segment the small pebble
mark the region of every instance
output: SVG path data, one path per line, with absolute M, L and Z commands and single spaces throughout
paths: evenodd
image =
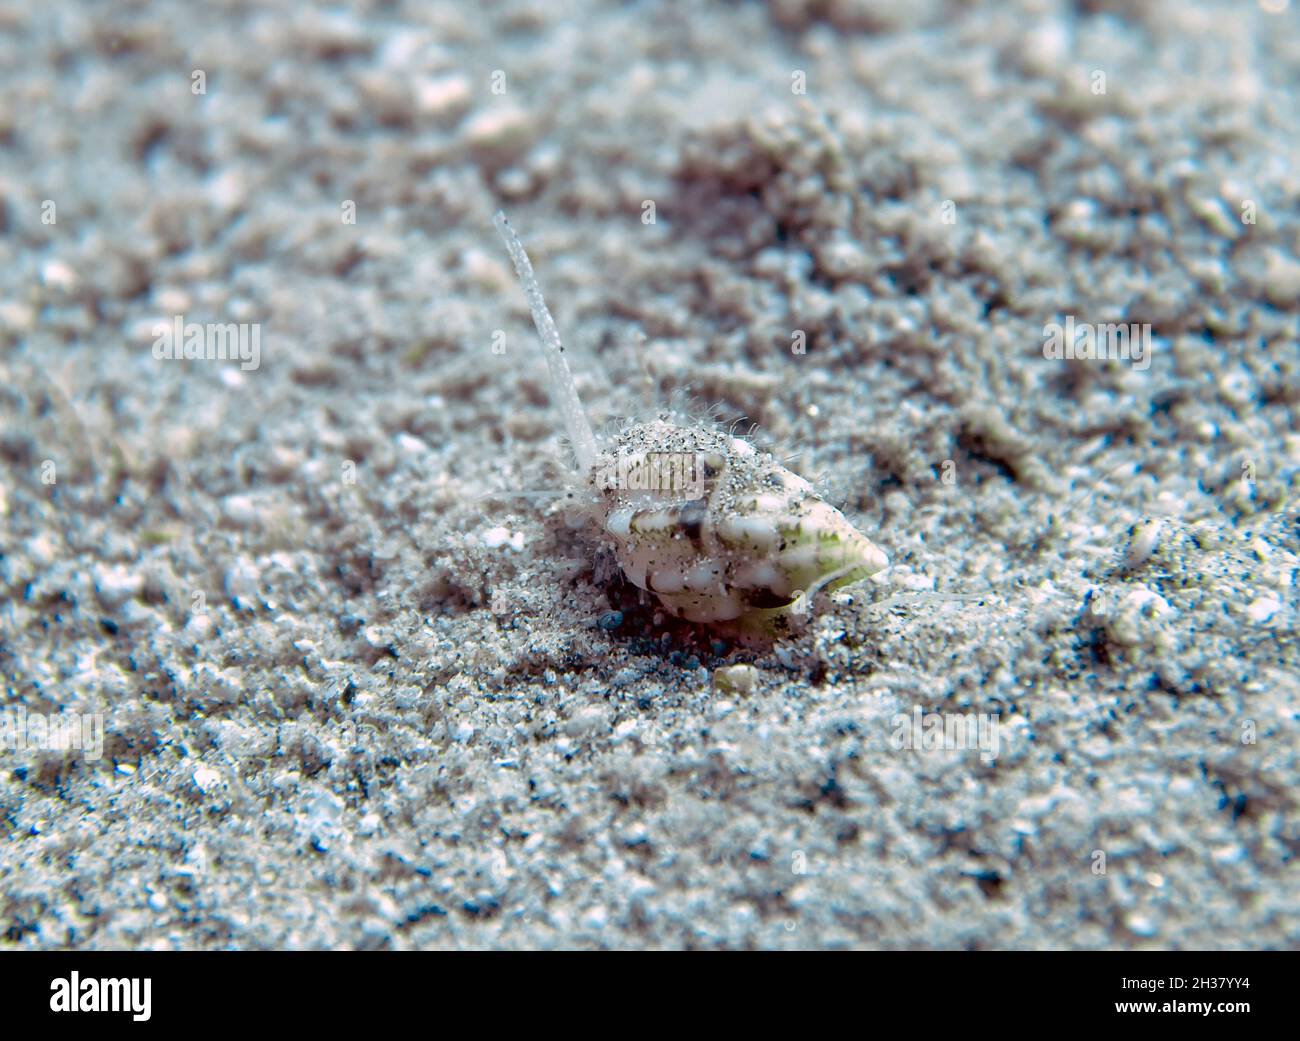
M 525 112 L 511 108 L 504 108 L 484 111 L 472 117 L 463 129 L 464 139 L 469 146 L 483 158 L 499 161 L 525 152 L 535 133 L 534 123 Z
M 1246 608 L 1246 612 L 1251 621 L 1257 624 L 1264 624 L 1270 621 L 1275 614 L 1282 608 L 1281 601 L 1271 596 L 1262 596 L 1252 601 Z
M 450 75 L 441 77 L 417 79 L 414 86 L 415 104 L 420 114 L 435 120 L 451 120 L 463 114 L 472 104 L 472 88 L 469 79 L 462 75 Z
M 122 567 L 100 568 L 95 571 L 95 590 L 102 604 L 107 607 L 118 607 L 125 601 L 138 595 L 143 585 L 143 577 Z
M 40 272 L 42 283 L 48 288 L 67 293 L 75 291 L 78 281 L 76 274 L 68 264 L 56 259 L 52 259 L 43 265 Z
M 257 511 L 253 501 L 248 495 L 230 495 L 224 499 L 222 507 L 223 514 L 228 521 L 238 526 L 248 526 L 256 519 Z
M 524 544 L 524 536 L 522 532 L 512 533 L 504 527 L 499 526 L 488 529 L 481 536 L 481 540 L 488 549 L 497 549 L 507 545 L 516 552 L 522 551 Z
M 747 694 L 752 692 L 757 684 L 758 676 L 758 671 L 755 666 L 747 664 L 739 664 L 719 668 L 714 671 L 712 679 L 714 689 L 721 693 L 740 694 Z
M 221 775 L 213 768 L 204 765 L 199 767 L 194 771 L 193 778 L 195 784 L 201 791 L 206 792 L 218 786 L 221 782 Z
M 1158 546 L 1162 525 L 1160 518 L 1152 518 L 1135 525 L 1127 555 L 1127 566 L 1131 569 L 1137 568 L 1148 561 Z
M 1132 646 L 1154 642 L 1162 620 L 1173 613 L 1173 609 L 1163 597 L 1146 587 L 1139 587 L 1126 594 L 1109 620 L 1107 628 L 1111 638 L 1121 645 Z

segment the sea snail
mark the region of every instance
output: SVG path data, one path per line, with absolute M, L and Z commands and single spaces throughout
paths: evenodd
M 811 485 L 748 442 L 719 429 L 685 423 L 671 413 L 643 423 L 628 423 L 607 446 L 599 446 L 578 396 L 559 335 L 525 251 L 502 212 L 493 219 L 504 240 L 525 293 L 549 369 L 553 397 L 561 410 L 578 467 L 577 477 L 627 580 L 654 595 L 670 613 L 695 623 L 734 624 L 738 629 L 772 635 L 787 631 L 792 617 L 804 613 L 816 592 L 857 582 L 888 567 L 886 554 L 815 493 Z

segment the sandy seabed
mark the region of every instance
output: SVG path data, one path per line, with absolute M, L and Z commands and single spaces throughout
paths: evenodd
M 16 3 L 0 19 L 0 948 L 531 947 L 851 948 L 1276 948 L 1300 943 L 1297 569 L 1300 565 L 1300 14 L 1294 2 L 789 0 L 746 4 L 359 3 L 338 8 L 159 1 L 118 5 Z M 750 646 L 665 617 L 546 496 L 505 493 L 563 487 L 566 453 L 527 308 L 490 218 L 503 207 L 527 243 L 598 429 L 685 395 L 784 457 L 891 556 L 887 574 L 822 598 L 802 631 L 771 646 Z M 1128 357 L 1115 352 L 1112 326 L 1132 327 Z M 49 750 L 49 727 L 83 747 Z

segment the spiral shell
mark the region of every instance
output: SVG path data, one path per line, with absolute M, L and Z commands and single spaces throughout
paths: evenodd
M 868 577 L 888 566 L 887 556 L 817 494 L 807 482 L 746 441 L 720 431 L 657 420 L 627 427 L 610 451 L 600 456 L 592 473 L 593 491 L 600 496 L 604 532 L 612 541 L 619 567 L 635 586 L 653 593 L 670 612 L 689 621 L 708 623 L 736 621 L 770 623 L 788 613 L 817 588 L 832 588 Z

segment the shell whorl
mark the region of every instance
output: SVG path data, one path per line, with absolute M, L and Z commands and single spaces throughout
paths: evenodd
M 820 585 L 834 587 L 863 579 L 889 565 L 885 554 L 812 490 L 808 483 L 782 466 L 770 455 L 721 431 L 680 426 L 662 419 L 627 427 L 597 459 L 590 479 L 605 508 L 605 533 L 612 539 L 619 567 L 633 584 L 654 594 L 673 613 L 692 622 L 724 622 L 777 617 L 789 611 L 801 595 Z

